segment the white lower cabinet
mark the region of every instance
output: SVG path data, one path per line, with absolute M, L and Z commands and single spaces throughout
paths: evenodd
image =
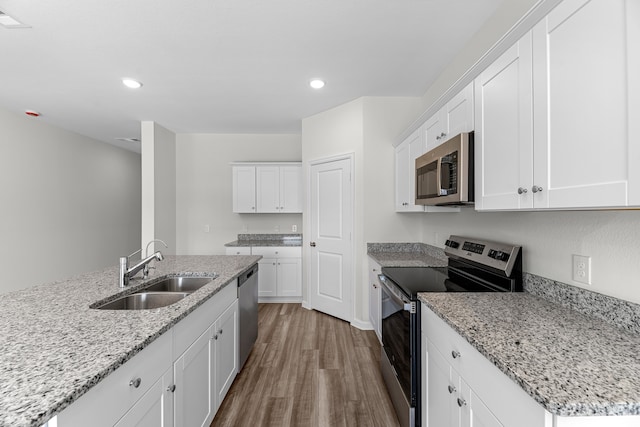
M 369 319 L 376 334 L 381 343 L 382 342 L 381 331 L 381 298 L 382 292 L 380 287 L 381 285 L 377 276 L 381 273 L 381 267 L 377 262 L 370 258 L 369 259 Z
M 95 426 L 140 427 L 179 427 L 208 426 L 237 375 L 238 345 L 238 304 L 236 283 L 230 283 L 211 298 L 90 390 L 57 416 L 57 427 Z
M 521 388 L 496 367 L 427 307 L 421 304 L 422 375 L 422 427 L 623 427 L 640 426 L 640 416 L 600 416 L 562 417 L 549 413 Z
M 143 427 L 169 427 L 174 426 L 174 415 L 173 417 L 174 406 L 172 400 L 173 396 L 172 389 L 173 379 L 172 370 L 168 369 L 161 378 L 157 380 L 145 394 L 118 422 L 114 427 L 126 427 L 130 426 Z
M 216 412 L 230 387 L 237 372 L 237 339 L 238 305 L 236 300 L 178 359 L 174 364 L 175 390 L 175 418 L 176 426 L 209 426 Z
M 302 298 L 302 284 L 301 247 L 251 247 L 251 255 L 262 255 L 263 257 L 259 262 L 258 278 L 259 298 L 260 302 L 300 302 Z
M 214 360 L 213 344 L 211 343 L 212 335 L 210 327 L 182 354 L 174 364 L 174 374 L 176 387 L 174 401 L 176 426 L 199 426 L 208 425 L 213 418 L 213 408 L 215 397 L 213 386 L 214 372 L 212 367 Z
M 230 388 L 238 372 L 238 341 L 239 343 L 238 330 L 239 313 L 238 310 L 238 301 L 236 300 L 217 320 L 213 326 L 214 360 L 214 368 L 215 386 L 214 390 L 216 398 L 215 400 L 214 413 L 217 411 Z

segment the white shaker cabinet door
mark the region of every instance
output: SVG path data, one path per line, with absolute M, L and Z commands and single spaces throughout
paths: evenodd
M 233 166 L 232 170 L 233 180 L 233 213 L 256 213 L 256 168 L 253 166 Z
M 533 207 L 531 190 L 533 171 L 532 70 L 531 34 L 528 33 L 485 70 L 475 81 L 475 127 L 476 202 L 475 206 L 477 210 L 512 210 Z
M 459 393 L 459 376 L 452 370 L 450 365 L 431 341 L 427 339 L 427 370 L 423 375 L 423 379 L 427 385 L 425 389 L 427 394 L 426 418 L 423 413 L 423 419 L 427 419 L 427 427 L 458 427 L 460 424 L 460 410 L 457 404 L 457 397 Z
M 302 295 L 301 264 L 301 258 L 279 258 L 277 261 L 277 295 L 284 297 L 296 297 Z
M 259 262 L 258 279 L 259 297 L 273 297 L 277 296 L 277 258 L 262 258 Z
M 257 212 L 262 213 L 276 213 L 280 212 L 280 168 L 276 166 L 256 166 L 256 194 Z
M 565 0 L 533 28 L 533 64 L 535 157 L 534 162 L 534 206 L 544 208 L 582 208 L 636 205 L 640 203 L 639 176 L 640 146 L 637 142 L 639 126 L 640 100 L 640 28 L 640 7 L 637 0 Z
M 298 213 L 302 212 L 302 166 L 280 166 L 280 198 L 279 213 Z
M 174 364 L 174 377 L 176 388 L 174 394 L 175 426 L 192 426 L 197 427 L 208 426 L 213 418 L 215 401 L 216 397 L 213 389 L 214 373 L 212 368 L 213 360 L 212 327 L 210 327 L 190 346 Z
M 396 186 L 395 190 L 396 198 L 396 212 L 423 212 L 425 208 L 421 205 L 415 205 L 416 189 L 415 191 L 416 179 L 415 162 L 416 158 L 425 153 L 426 149 L 421 128 L 413 133 L 398 146 L 396 147 L 395 156 L 395 170 L 396 178 L 395 182 Z
M 215 392 L 216 398 L 213 412 L 216 413 L 219 407 L 231 386 L 236 376 L 238 368 L 238 303 L 237 299 L 215 322 L 213 334 L 215 348 L 214 353 L 214 363 Z
M 446 116 L 445 123 L 449 124 L 444 139 L 445 141 L 463 132 L 470 132 L 474 130 L 474 106 L 473 81 L 451 99 L 445 106 Z

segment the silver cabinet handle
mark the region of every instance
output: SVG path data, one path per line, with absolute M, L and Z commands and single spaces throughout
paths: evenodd
M 223 331 L 223 329 L 221 328 L 218 333 L 221 335 L 222 335 Z
M 255 207 L 250 208 L 253 210 L 255 210 Z
M 173 393 L 174 391 L 175 393 L 176 385 L 174 384 L 170 386 L 167 389 L 167 391 L 169 391 Z
M 443 139 L 446 135 L 447 134 L 443 132 L 438 136 L 435 138 L 438 140 Z
M 532 190 L 533 193 L 542 192 L 543 188 L 538 186 L 534 186 L 533 185 Z
M 130 386 L 134 386 L 132 387 L 137 388 L 140 386 L 141 382 L 141 378 L 138 377 L 138 378 L 130 380 L 129 385 Z
M 372 284 L 373 288 L 376 289 L 378 288 L 376 284 Z
M 310 246 L 312 247 L 316 247 L 316 242 L 310 242 Z
M 449 385 L 448 388 L 449 393 L 451 394 L 455 392 L 456 390 L 457 389 L 453 386 Z
M 218 339 L 218 335 L 216 333 L 213 337 L 214 340 L 217 340 Z
M 519 187 L 518 190 L 518 194 L 525 194 L 527 193 L 527 189 L 522 187 Z
M 464 399 L 458 398 L 457 399 L 457 403 L 459 407 L 462 407 L 466 405 L 466 401 Z
M 458 351 L 454 350 L 452 350 L 451 354 L 454 359 L 459 358 L 461 355 Z

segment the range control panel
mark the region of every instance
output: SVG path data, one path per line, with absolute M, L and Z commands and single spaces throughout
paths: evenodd
M 521 250 L 521 246 L 516 246 L 502 243 L 452 235 L 445 243 L 445 255 L 471 260 L 478 263 L 504 271 L 508 277 L 511 273 L 517 257 Z

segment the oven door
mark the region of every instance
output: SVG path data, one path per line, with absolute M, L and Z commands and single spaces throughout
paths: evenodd
M 394 284 L 390 284 L 388 279 L 381 275 L 380 279 L 382 294 L 382 336 L 383 348 L 387 356 L 404 394 L 408 402 L 411 402 L 411 305 L 410 301 Z

